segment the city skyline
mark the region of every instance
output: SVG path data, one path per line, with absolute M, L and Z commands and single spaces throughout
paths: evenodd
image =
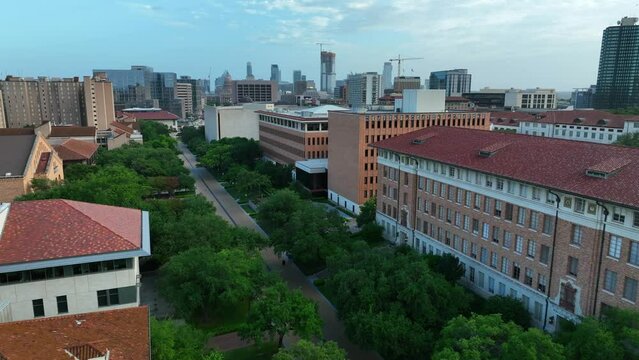
M 94 68 L 126 68 L 132 65 L 148 65 L 161 72 L 174 72 L 180 75 L 214 79 L 228 69 L 234 79 L 244 78 L 247 61 L 251 61 L 256 79 L 270 79 L 270 64 L 279 64 L 283 81 L 291 81 L 293 70 L 300 69 L 319 84 L 319 41 L 331 43 L 323 49 L 335 52 L 339 59 L 336 65 L 337 79 L 345 79 L 348 74 L 375 71 L 381 74 L 384 62 L 397 55 L 426 57 L 404 67 L 404 75 L 427 78 L 431 71 L 466 67 L 473 76 L 473 90 L 484 87 L 501 88 L 551 87 L 564 91 L 596 83 L 602 32 L 607 26 L 613 26 L 622 17 L 635 15 L 638 8 L 617 0 L 601 3 L 593 1 L 560 1 L 515 2 L 503 0 L 466 0 L 443 6 L 432 1 L 395 2 L 391 4 L 371 0 L 354 2 L 281 0 L 267 1 L 237 1 L 232 7 L 217 1 L 198 3 L 159 1 L 152 3 L 120 1 L 90 4 L 76 1 L 63 1 L 45 13 L 33 13 L 32 9 L 47 3 L 40 1 L 4 4 L 7 13 L 30 14 L 26 17 L 10 16 L 0 26 L 0 31 L 14 34 L 4 41 L 0 59 L 0 75 L 61 77 L 89 75 Z M 33 24 L 44 23 L 52 18 L 63 19 L 73 13 L 75 21 L 61 21 L 44 32 Z M 95 22 L 97 14 L 108 26 L 98 27 Z M 256 35 L 254 28 L 264 29 Z

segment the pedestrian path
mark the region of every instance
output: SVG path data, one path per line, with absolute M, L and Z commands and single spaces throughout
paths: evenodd
M 283 266 L 281 260 L 273 251 L 271 247 L 261 251 L 262 258 L 270 270 L 280 274 L 291 289 L 300 289 L 305 296 L 318 304 L 319 314 L 323 321 L 323 332 L 326 339 L 336 341 L 347 353 L 350 360 L 374 360 L 382 358 L 376 352 L 364 350 L 349 340 L 345 333 L 344 326 L 337 316 L 337 311 L 332 305 L 293 263 L 288 262 Z M 237 226 L 242 226 L 256 231 L 265 236 L 267 235 L 250 216 L 248 216 L 235 200 L 206 169 L 196 167 L 197 162 L 194 156 L 181 141 L 179 146 L 185 166 L 196 180 L 196 190 L 212 202 L 216 208 L 219 215 L 227 221 Z M 293 339 L 285 339 L 285 343 L 289 343 Z

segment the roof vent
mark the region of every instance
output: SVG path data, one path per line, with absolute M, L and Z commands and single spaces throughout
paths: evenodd
M 10 172 L 6 172 L 8 173 L 5 173 L 6 178 L 7 177 L 12 176 L 12 173 Z
M 586 175 L 592 177 L 597 178 L 601 178 L 605 179 L 613 175 L 632 162 L 632 159 L 614 158 L 610 158 L 586 169 Z
M 106 354 L 89 344 L 78 345 L 69 347 L 64 349 L 66 353 L 71 355 L 79 360 L 89 360 L 99 358 L 103 358 Z
M 411 143 L 416 145 L 425 143 L 427 139 L 429 139 L 437 135 L 435 134 L 437 133 L 428 133 L 428 134 L 414 138 Z
M 485 147 L 479 150 L 479 156 L 482 157 L 486 158 L 490 157 L 494 155 L 500 150 L 506 147 L 511 144 L 508 142 L 498 142 L 491 145 Z
M 573 120 L 573 123 L 580 124 L 584 122 L 585 120 L 586 119 L 582 117 L 578 117 Z
M 606 125 L 608 124 L 609 120 L 607 119 L 600 119 L 599 121 L 598 119 L 597 125 L 607 126 Z

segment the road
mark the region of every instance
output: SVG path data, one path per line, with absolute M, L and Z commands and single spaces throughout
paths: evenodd
M 344 331 L 344 326 L 337 316 L 337 311 L 332 305 L 295 265 L 290 263 L 283 267 L 279 258 L 270 247 L 261 252 L 262 257 L 268 268 L 272 271 L 279 273 L 288 284 L 289 288 L 300 289 L 305 296 L 318 304 L 319 314 L 323 321 L 323 331 L 325 339 L 336 341 L 348 354 L 350 360 L 370 360 L 383 359 L 377 353 L 364 350 L 349 340 Z M 204 196 L 213 203 L 217 210 L 217 214 L 227 221 L 237 226 L 242 226 L 256 231 L 266 236 L 266 234 L 256 223 L 237 203 L 233 198 L 207 170 L 196 166 L 197 162 L 195 157 L 181 141 L 178 145 L 182 153 L 181 157 L 196 182 L 196 192 Z

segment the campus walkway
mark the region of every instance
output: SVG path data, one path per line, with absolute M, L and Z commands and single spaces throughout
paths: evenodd
M 294 264 L 288 263 L 283 266 L 280 259 L 271 248 L 266 248 L 261 253 L 263 259 L 269 269 L 280 274 L 290 288 L 299 288 L 305 296 L 318 304 L 319 314 L 323 321 L 323 331 L 325 339 L 336 341 L 341 347 L 347 351 L 350 360 L 369 360 L 382 359 L 377 353 L 363 350 L 349 340 L 344 332 L 344 326 L 337 317 L 337 311 L 321 293 Z M 217 214 L 232 224 L 252 229 L 266 236 L 265 232 L 259 227 L 251 217 L 246 214 L 233 198 L 206 169 L 196 167 L 197 163 L 195 157 L 182 142 L 177 144 L 182 154 L 182 159 L 196 181 L 196 192 L 203 195 L 215 205 Z

